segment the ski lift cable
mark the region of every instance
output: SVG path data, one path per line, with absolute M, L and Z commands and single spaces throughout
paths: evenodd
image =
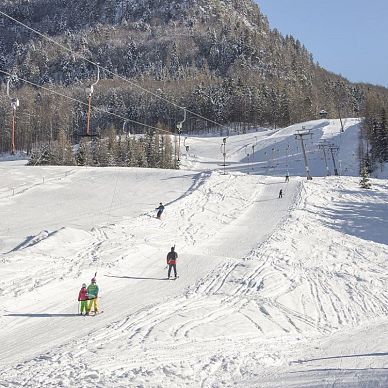
M 94 107 L 93 110 L 108 114 L 110 115 L 132 123 L 140 125 L 148 129 L 152 129 L 169 134 L 171 134 L 170 132 L 141 122 L 127 118 L 112 112 L 96 107 Z M 88 104 L 82 101 L 67 95 L 61 93 L 30 81 L 22 78 L 18 77 L 19 80 L 33 86 L 44 90 L 48 92 L 68 99 L 74 102 L 80 103 L 85 106 L 88 106 Z M 12 74 L 4 70 L 0 69 L 0 72 L 8 76 L 12 76 Z
M 18 76 L 18 80 L 57 95 L 79 103 L 83 105 L 88 105 L 87 103 L 66 95 L 37 84 L 19 77 Z M 145 124 L 132 120 L 102 109 L 98 108 L 93 109 L 102 112 L 107 113 L 113 116 L 123 119 L 125 123 L 130 122 L 138 124 L 146 127 L 150 129 L 155 129 L 159 131 L 166 132 L 167 134 L 171 134 L 170 132 Z M 110 219 L 114 201 L 117 193 L 117 189 L 119 177 L 119 170 L 116 165 L 115 178 L 115 184 L 109 208 L 108 209 L 108 213 L 107 220 Z M 36 166 L 39 162 L 43 156 L 43 153 L 42 153 L 32 166 Z M 10 77 L 13 75 L 1 69 L 0 68 L 0 72 Z M 7 84 L 7 95 L 11 98 L 9 94 L 9 81 Z
M 18 24 L 24 27 L 68 52 L 92 65 L 97 66 L 102 69 L 108 74 L 110 74 L 114 76 L 147 93 L 180 109 L 185 109 L 177 104 L 158 94 L 153 92 L 122 76 L 106 68 L 101 66 L 96 62 L 89 59 L 56 41 L 48 36 L 40 32 L 9 15 L 2 11 L 0 11 L 0 14 Z M 187 112 L 203 120 L 207 121 L 211 123 L 229 130 L 232 130 L 232 128 L 205 117 L 193 111 L 186 109 Z

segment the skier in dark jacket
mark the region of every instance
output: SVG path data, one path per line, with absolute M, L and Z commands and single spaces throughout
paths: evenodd
M 283 196 L 283 192 L 281 188 L 279 192 L 279 197 L 277 198 L 282 198 Z
M 175 278 L 177 278 L 176 261 L 178 257 L 177 251 L 176 253 L 175 251 L 175 247 L 171 247 L 171 250 L 167 255 L 168 274 L 168 278 L 170 278 L 171 271 L 172 267 L 174 270 L 174 274 Z
M 162 214 L 164 210 L 164 207 L 162 203 L 160 201 L 159 207 L 154 210 L 157 210 L 157 219 L 160 219 Z

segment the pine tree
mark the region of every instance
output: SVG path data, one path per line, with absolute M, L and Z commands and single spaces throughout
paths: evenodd
M 381 149 L 379 157 L 379 162 L 382 164 L 388 161 L 388 122 L 385 108 L 382 108 L 380 118 L 381 118 L 380 125 L 380 131 L 379 135 L 380 149 Z
M 162 151 L 161 159 L 161 163 L 160 167 L 163 168 L 168 169 L 172 169 L 174 168 L 173 155 L 173 149 L 170 135 L 165 135 L 161 137 L 161 153 Z
M 129 167 L 133 167 L 137 166 L 136 155 L 136 139 L 135 139 L 131 137 L 127 139 L 125 147 L 125 165 Z
M 360 187 L 365 189 L 369 189 L 371 188 L 371 184 L 369 180 L 369 175 L 367 170 L 364 166 L 364 168 L 362 168 L 361 175 L 362 179 L 360 181 Z
M 40 159 L 40 156 L 41 154 L 39 150 L 35 149 L 36 150 L 33 150 L 30 156 L 28 163 L 29 166 L 33 166 L 37 165 Z
M 146 150 L 146 146 L 145 142 L 143 138 L 141 138 L 137 141 L 136 142 L 136 154 L 137 166 L 140 167 L 150 167 L 148 166 Z
M 76 153 L 76 164 L 80 166 L 91 166 L 94 164 L 93 161 L 93 155 L 92 155 L 90 142 L 85 139 L 82 139 L 79 145 L 78 149 Z
M 53 150 L 54 163 L 57 165 L 75 165 L 75 158 L 73 152 L 72 147 L 68 138 L 64 130 L 60 129 L 58 135 L 58 139 L 55 143 Z
M 117 166 L 118 164 L 118 144 L 117 140 L 116 129 L 112 126 L 109 131 L 109 135 L 107 149 L 107 165 L 110 166 Z
M 94 164 L 97 166 L 102 167 L 106 167 L 110 165 L 109 163 L 111 160 L 109 150 L 109 144 L 107 139 L 100 139 L 95 145 L 94 160 Z
M 56 164 L 55 157 L 50 146 L 50 144 L 46 144 L 42 146 L 40 150 L 36 150 L 33 152 L 29 162 L 30 165 L 54 165 Z

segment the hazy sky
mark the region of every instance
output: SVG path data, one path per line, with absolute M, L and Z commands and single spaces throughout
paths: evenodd
M 271 28 L 277 28 L 283 35 L 290 34 L 301 41 L 322 67 L 339 74 L 355 82 L 367 82 L 388 87 L 388 0 L 256 0 L 263 13 L 268 17 Z

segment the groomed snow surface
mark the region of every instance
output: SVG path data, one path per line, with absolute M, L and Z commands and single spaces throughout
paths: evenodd
M 182 167 L 180 171 L 122 168 L 26 167 L 20 161 L 0 163 L 0 387 L 388 387 L 388 180 L 372 179 L 372 190 L 362 190 L 359 186 L 357 158 L 358 119 L 347 119 L 343 134 L 338 120 L 319 120 L 282 129 L 236 134 L 227 138 L 225 175 L 220 136 L 188 137 L 189 153 L 182 152 Z M 82 282 L 88 283 L 97 270 L 102 315 L 85 317 L 78 315 L 77 297 Z M 340 154 L 335 156 L 341 177 L 327 176 L 323 154 L 316 146 L 324 138 L 340 146 Z M 303 158 L 293 133 L 303 126 L 312 130 L 312 136 L 305 140 L 313 181 L 305 180 Z M 166 280 L 166 254 L 174 244 L 179 255 L 177 281 Z M 160 220 L 155 218 L 155 209 L 161 200 L 167 207 Z M 334 170 L 330 158 L 328 166 L 332 174 Z M 291 181 L 284 182 L 288 170 Z M 277 198 L 281 188 L 284 198 Z

